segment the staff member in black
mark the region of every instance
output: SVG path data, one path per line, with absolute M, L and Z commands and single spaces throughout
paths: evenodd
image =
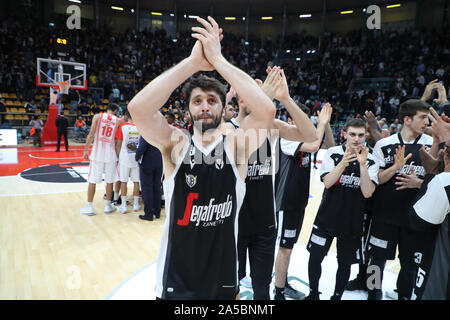
M 64 113 L 62 111 L 56 120 L 57 134 L 57 147 L 56 152 L 60 152 L 60 147 L 61 135 L 64 135 L 64 138 L 66 151 L 68 151 L 69 146 L 68 142 L 67 133 L 67 129 L 69 125 L 68 120 L 68 119 L 64 117 Z
M 140 183 L 141 183 L 142 199 L 144 203 L 144 215 L 139 215 L 139 219 L 153 221 L 153 216 L 160 219 L 161 203 L 161 185 L 162 169 L 163 169 L 161 152 L 155 147 L 149 144 L 141 135 L 135 157 L 136 161 L 139 163 Z

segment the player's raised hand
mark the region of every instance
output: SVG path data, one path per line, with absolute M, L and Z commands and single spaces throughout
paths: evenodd
M 327 124 L 330 121 L 333 109 L 330 103 L 327 102 L 318 113 L 318 122 L 321 123 Z
M 275 66 L 274 68 L 271 68 L 266 79 L 263 83 L 257 81 L 261 88 L 272 101 L 276 96 L 277 91 L 280 84 L 282 80 L 281 78 L 280 71 L 280 67 Z
M 424 101 L 428 101 L 430 99 L 433 89 L 438 88 L 438 87 L 440 84 L 438 83 L 438 79 L 434 79 L 427 85 L 422 96 L 420 100 Z
M 339 164 L 345 168 L 352 162 L 356 161 L 357 159 L 357 158 L 356 154 L 352 152 L 351 148 L 346 148 L 343 157 L 339 163 Z
M 438 137 L 440 143 L 450 140 L 450 124 L 447 122 L 446 117 L 438 115 L 434 108 L 430 108 L 431 115 L 429 114 L 428 116 L 430 120 L 432 125 L 431 127 L 431 131 L 434 136 Z
M 404 145 L 402 146 L 398 146 L 396 150 L 396 154 L 394 156 L 394 163 L 397 167 L 398 170 L 401 170 L 402 168 L 406 163 L 412 156 L 412 153 L 409 153 L 405 158 L 405 147 Z
M 214 70 L 214 66 L 211 64 L 209 62 L 204 55 L 202 43 L 198 40 L 195 43 L 190 56 L 191 63 L 201 71 L 210 71 Z
M 365 111 L 364 118 L 368 124 L 369 128 L 370 129 L 379 131 L 378 128 L 377 121 L 375 116 L 372 111 Z
M 281 80 L 279 84 L 278 85 L 275 95 L 275 99 L 276 99 L 281 102 L 286 100 L 290 98 L 289 90 L 286 77 L 283 69 L 280 68 L 280 70 L 279 75 Z M 269 65 L 266 70 L 266 74 L 270 74 L 273 70 Z
M 369 152 L 367 147 L 362 145 L 361 147 L 361 151 L 359 153 L 357 149 L 353 149 L 359 163 L 361 165 L 365 166 L 367 161 L 368 154 Z
M 198 17 L 197 20 L 203 27 L 192 27 L 193 32 L 192 37 L 196 38 L 202 43 L 204 55 L 210 64 L 213 65 L 218 61 L 223 58 L 221 51 L 221 46 L 220 42 L 223 37 L 222 30 L 214 19 L 208 16 L 208 21 L 202 18 Z
M 438 87 L 437 85 L 438 98 L 432 100 L 436 103 L 440 105 L 447 104 L 448 104 L 447 94 L 444 85 L 443 85 L 439 83 Z

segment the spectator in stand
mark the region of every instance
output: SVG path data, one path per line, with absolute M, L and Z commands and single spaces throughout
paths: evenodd
M 402 126 L 399 122 L 399 119 L 397 118 L 395 118 L 393 123 L 391 124 L 389 128 L 390 132 L 391 135 L 401 131 Z
M 78 139 L 80 134 L 85 134 L 87 130 L 87 126 L 84 120 L 83 121 L 83 116 L 79 115 L 77 119 L 75 125 L 74 131 L 75 139 Z
M 101 110 L 95 101 L 94 102 L 94 103 L 92 107 L 92 111 L 94 115 L 101 112 Z
M 88 104 L 84 100 L 78 105 L 79 113 L 83 116 L 88 116 L 89 114 L 90 108 Z

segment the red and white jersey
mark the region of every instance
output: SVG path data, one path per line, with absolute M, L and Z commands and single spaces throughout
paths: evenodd
M 134 123 L 124 123 L 120 125 L 115 137 L 117 139 L 122 140 L 121 149 L 119 155 L 119 162 L 121 166 L 125 166 L 131 168 L 137 167 L 139 165 L 135 159 L 136 150 L 132 150 L 127 146 L 131 145 L 137 148 L 139 141 L 140 135 Z
M 94 140 L 94 146 L 90 158 L 92 161 L 103 162 L 113 162 L 117 161 L 117 156 L 115 150 L 115 138 L 116 134 L 119 124 L 119 118 L 111 114 L 102 113 L 98 121 L 95 135 Z

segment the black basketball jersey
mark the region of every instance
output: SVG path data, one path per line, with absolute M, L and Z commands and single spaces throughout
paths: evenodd
M 167 217 L 164 225 L 157 267 L 156 296 L 165 299 L 234 299 L 237 291 L 237 216 L 245 194 L 245 185 L 239 175 L 233 160 L 227 153 L 225 138 L 220 138 L 206 150 L 192 138 L 183 151 L 182 162 L 178 164 L 172 176 L 164 182 L 164 189 Z
M 403 226 L 406 220 L 408 212 L 411 208 L 412 203 L 416 196 L 418 191 L 415 187 L 401 190 L 395 190 L 399 186 L 395 185 L 397 181 L 396 177 L 400 175 L 398 171 L 390 180 L 385 183 L 378 186 L 373 196 L 373 220 L 398 226 Z M 409 174 L 412 167 L 415 173 L 419 178 L 423 179 L 424 175 L 424 170 L 419 153 L 419 149 L 424 145 L 431 147 L 433 142 L 433 138 L 425 134 L 418 136 L 414 141 L 409 143 L 404 141 L 400 133 L 378 140 L 374 148 L 374 155 L 378 164 L 380 169 L 387 169 L 394 164 L 394 158 L 397 147 L 405 145 L 405 156 L 412 152 L 412 156 L 407 162 L 400 171 Z
M 276 189 L 276 211 L 296 211 L 305 208 L 307 205 L 309 197 L 310 181 L 310 175 L 311 169 L 310 165 L 311 159 L 311 153 L 299 151 L 304 143 L 280 139 L 279 141 L 281 150 L 280 155 L 280 159 L 279 182 Z
M 421 239 L 416 243 L 415 258 L 415 262 L 418 266 L 415 284 L 411 299 L 424 299 L 441 300 L 450 298 L 447 291 L 450 284 L 449 277 L 450 255 L 450 241 L 448 212 L 450 212 L 450 173 L 444 172 L 435 176 L 427 174 L 420 190 L 408 216 L 410 225 L 412 231 L 421 234 Z
M 327 231 L 331 235 L 337 237 L 359 237 L 363 235 L 363 223 L 365 199 L 361 191 L 360 184 L 360 170 L 359 162 L 355 160 L 348 165 L 334 185 L 328 189 L 325 188 L 322 196 L 322 200 L 318 210 L 314 224 L 320 228 Z M 324 156 L 320 171 L 320 177 L 323 182 L 324 176 L 331 172 L 342 159 L 346 148 L 344 145 L 329 148 Z M 373 183 L 378 184 L 378 167 L 373 156 L 369 153 L 367 159 L 367 164 L 369 176 Z
M 274 192 L 273 164 L 271 144 L 269 138 L 266 138 L 265 142 L 249 157 L 246 181 L 246 192 L 239 216 L 239 234 L 248 235 L 263 233 L 271 229 L 276 229 L 275 205 Z

